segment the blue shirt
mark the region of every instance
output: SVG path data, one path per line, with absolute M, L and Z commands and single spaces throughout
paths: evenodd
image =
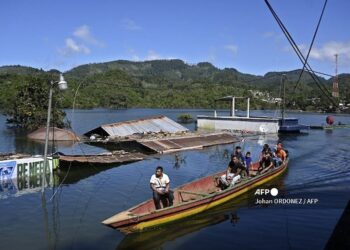
M 245 162 L 247 169 L 249 167 L 252 161 L 252 158 L 250 157 L 245 157 Z

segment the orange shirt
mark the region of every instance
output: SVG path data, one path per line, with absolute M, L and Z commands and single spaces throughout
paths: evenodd
M 276 156 L 282 160 L 282 161 L 286 161 L 285 160 L 287 156 L 286 152 L 282 149 L 280 149 L 276 151 Z

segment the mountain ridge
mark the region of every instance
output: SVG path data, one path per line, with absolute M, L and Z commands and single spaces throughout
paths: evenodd
M 245 96 L 254 97 L 251 108 L 269 108 L 274 107 L 273 99 L 281 95 L 281 74 L 287 74 L 286 90 L 292 103 L 286 105 L 291 108 L 300 109 L 319 108 L 319 104 L 312 103 L 308 100 L 320 99 L 326 105 L 326 99 L 316 85 L 308 72 L 303 72 L 299 86 L 295 88 L 296 82 L 299 77 L 301 70 L 297 69 L 290 71 L 274 71 L 268 72 L 263 76 L 240 72 L 234 68 L 219 69 L 209 62 L 200 62 L 196 64 L 188 64 L 179 59 L 157 60 L 135 62 L 126 60 L 118 60 L 100 63 L 83 64 L 64 72 L 65 77 L 69 84 L 69 89 L 64 94 L 66 101 L 64 107 L 68 107 L 72 104 L 68 102 L 77 96 L 76 107 L 84 108 L 99 107 L 113 107 L 117 108 L 132 107 L 213 107 L 215 98 L 228 95 Z M 10 86 L 5 92 L 11 91 L 11 82 L 18 86 L 34 77 L 58 78 L 58 70 L 45 71 L 31 67 L 15 65 L 16 66 L 0 66 L 0 87 Z M 339 85 L 344 99 L 350 100 L 350 74 L 340 74 L 339 79 Z M 319 77 L 320 81 L 330 92 L 333 78 L 327 79 Z M 6 103 L 0 99 L 0 104 L 8 106 L 11 98 L 4 96 Z M 258 96 L 253 96 L 252 91 L 258 92 Z M 12 86 L 12 91 L 16 90 Z

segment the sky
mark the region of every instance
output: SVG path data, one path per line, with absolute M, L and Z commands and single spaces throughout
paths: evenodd
M 83 64 L 122 60 L 141 61 L 159 59 L 180 59 L 189 64 L 196 64 L 200 62 L 209 62 L 219 68 L 234 68 L 242 72 L 259 75 L 272 71 L 285 71 L 299 69 L 302 65 L 263 0 L 174 0 L 170 1 L 158 0 L 140 1 L 134 0 L 58 0 L 1 0 L 0 5 L 0 66 L 9 65 L 24 65 L 47 70 L 55 68 L 63 72 Z M 335 54 L 338 54 L 338 73 L 350 73 L 350 0 L 329 0 L 308 61 L 313 70 L 335 75 Z M 268 0 L 294 39 L 305 55 L 310 45 L 325 0 Z

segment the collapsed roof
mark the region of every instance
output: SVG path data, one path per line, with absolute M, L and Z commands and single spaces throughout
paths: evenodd
M 188 129 L 167 117 L 165 116 L 153 116 L 155 117 L 144 118 L 135 120 L 119 122 L 115 123 L 102 125 L 85 133 L 85 136 L 89 136 L 96 134 L 102 136 L 119 137 L 123 137 L 135 134 L 155 133 L 159 133 L 163 132 L 168 133 L 174 133 L 187 132 Z

